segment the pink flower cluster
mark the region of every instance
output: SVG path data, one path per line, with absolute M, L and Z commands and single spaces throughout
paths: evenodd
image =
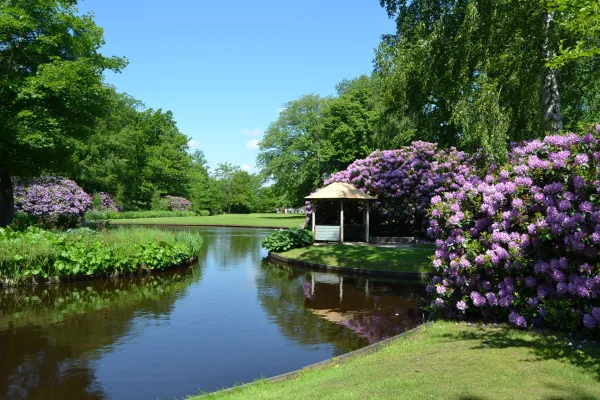
M 83 215 L 92 206 L 92 198 L 80 187 L 72 180 L 51 176 L 43 176 L 27 182 L 17 182 L 14 192 L 15 202 L 15 211 L 26 213 L 47 225 L 60 225 L 71 226 L 77 223 Z
M 165 196 L 164 198 L 168 203 L 168 207 L 169 211 L 190 211 L 192 208 L 192 204 L 189 200 L 182 197 L 172 196 Z
M 515 145 L 510 152 L 508 165 L 502 168 L 492 168 L 483 180 L 466 182 L 455 189 L 431 198 L 431 217 L 429 233 L 437 239 L 434 266 L 439 274 L 428 288 L 434 308 L 442 308 L 451 316 L 467 314 L 507 320 L 517 326 L 540 325 L 571 329 L 582 327 L 593 329 L 600 326 L 600 274 L 598 263 L 600 244 L 600 125 L 597 130 L 583 135 L 555 135 Z
M 471 156 L 454 148 L 447 150 L 439 150 L 436 143 L 417 141 L 398 150 L 375 151 L 368 158 L 357 160 L 346 169 L 334 175 L 325 183 L 342 182 L 351 184 L 363 191 L 377 197 L 374 219 L 376 225 L 387 226 L 392 236 L 408 236 L 412 234 L 424 234 L 428 224 L 427 211 L 434 196 L 450 190 L 456 190 L 476 179 Z

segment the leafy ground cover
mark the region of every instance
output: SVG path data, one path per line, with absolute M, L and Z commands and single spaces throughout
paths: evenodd
M 149 229 L 120 229 L 97 232 L 87 229 L 78 229 L 65 232 L 44 231 L 38 228 L 30 228 L 24 232 L 19 232 L 8 229 L 0 229 L 0 285 L 16 285 L 28 282 L 41 282 L 137 274 L 155 270 L 160 270 L 189 263 L 198 258 L 203 239 L 196 233 L 184 232 L 173 232 Z
M 285 230 L 278 230 L 263 239 L 260 245 L 271 252 L 282 252 L 291 250 L 295 248 L 300 248 L 312 245 L 315 239 L 314 235 L 311 231 L 301 228 L 292 228 Z
M 335 266 L 386 271 L 415 272 L 425 273 L 433 271 L 430 258 L 434 253 L 434 249 L 429 247 L 409 248 L 411 247 L 397 248 L 379 247 L 337 244 L 333 245 L 314 246 L 295 249 L 285 252 L 279 253 L 281 256 L 302 261 Z
M 242 226 L 255 226 L 281 228 L 297 227 L 305 223 L 305 214 L 294 214 L 256 213 L 254 214 L 229 214 L 210 216 L 179 217 L 175 218 L 157 218 L 145 219 L 141 221 L 130 219 L 114 221 L 110 221 L 111 224 L 137 224 L 141 223 L 145 224 L 168 225 L 219 225 Z
M 320 370 L 308 370 L 295 379 L 274 383 L 264 381 L 228 392 L 205 395 L 202 399 L 394 399 L 570 399 L 580 400 L 600 398 L 600 346 L 592 342 L 540 332 L 521 331 L 504 326 L 470 326 L 464 323 L 439 322 L 398 340 L 374 353 L 356 356 L 343 364 L 335 364 Z

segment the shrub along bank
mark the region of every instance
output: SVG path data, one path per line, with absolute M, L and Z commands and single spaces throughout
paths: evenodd
M 309 246 L 314 243 L 315 239 L 312 232 L 302 228 L 289 228 L 291 229 L 277 231 L 264 238 L 261 243 L 262 247 L 272 252 L 283 252 L 298 248 Z
M 573 330 L 582 328 L 599 330 L 600 326 L 600 272 L 599 268 L 600 234 L 600 126 L 593 131 L 582 135 L 555 135 L 517 145 L 510 152 L 508 164 L 491 172 L 481 182 L 465 184 L 456 191 L 433 197 L 432 218 L 430 232 L 437 237 L 436 257 L 433 262 L 439 275 L 429 288 L 434 308 L 443 309 L 447 315 L 495 318 L 507 320 L 521 328 L 534 325 Z
M 174 232 L 146 229 L 121 229 L 98 232 L 87 229 L 79 229 L 62 232 L 45 231 L 37 228 L 30 228 L 24 232 L 19 232 L 8 229 L 0 229 L 0 285 L 16 285 L 31 282 L 42 282 L 137 274 L 163 270 L 167 268 L 190 263 L 197 259 L 202 245 L 202 239 L 198 234 L 187 232 Z

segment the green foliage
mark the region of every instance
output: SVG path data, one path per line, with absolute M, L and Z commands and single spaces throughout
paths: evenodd
M 165 231 L 145 229 L 123 229 L 95 232 L 88 229 L 71 230 L 64 233 L 57 233 L 34 228 L 30 228 L 24 232 L 19 232 L 8 229 L 0 229 L 0 284 L 13 285 L 33 281 L 38 282 L 135 274 L 178 266 L 191 262 L 198 257 L 203 240 L 199 235 L 191 233 L 176 233 Z
M 304 197 L 322 185 L 323 181 L 333 173 L 344 169 L 357 158 L 364 158 L 375 149 L 374 141 L 379 113 L 376 106 L 375 95 L 375 84 L 366 75 L 354 80 L 341 82 L 338 86 L 339 97 L 325 98 L 313 94 L 307 95 L 286 104 L 278 119 L 270 125 L 259 145 L 258 163 L 261 167 L 263 177 L 274 181 L 274 193 L 288 205 L 299 206 L 304 203 Z
M 600 2 L 596 0 L 548 0 L 548 6 L 551 11 L 559 15 L 559 23 L 564 29 L 575 37 L 575 44 L 568 45 L 565 40 L 561 40 L 559 52 L 555 57 L 548 61 L 549 66 L 555 68 L 559 68 L 570 62 L 579 60 L 583 58 L 594 57 L 600 55 Z
M 279 252 L 288 251 L 297 248 L 309 246 L 314 242 L 314 236 L 311 231 L 301 228 L 291 228 L 287 230 L 279 230 L 264 238 L 261 243 L 262 247 L 272 252 Z
M 211 177 L 213 181 L 212 188 L 215 192 L 214 195 L 218 201 L 219 211 L 224 211 L 228 213 L 248 214 L 255 210 L 256 196 L 259 185 L 258 178 L 243 170 L 239 167 L 229 163 L 223 163 L 218 165 Z
M 171 217 L 189 217 L 197 215 L 205 216 L 211 214 L 205 210 L 199 210 L 198 212 L 190 211 L 127 211 L 123 212 L 101 211 L 90 211 L 85 214 L 85 220 L 91 222 L 105 221 L 109 220 L 130 219 L 160 218 Z
M 120 71 L 126 64 L 123 59 L 103 56 L 99 51 L 104 42 L 102 29 L 96 26 L 91 15 L 78 13 L 75 0 L 13 0 L 0 2 L 0 68 L 2 72 L 0 82 L 0 188 L 0 226 L 5 225 L 12 219 L 12 205 L 10 176 L 32 176 L 49 169 L 62 171 L 68 167 L 73 146 L 88 137 L 93 129 L 96 119 L 109 112 L 108 92 L 103 83 L 103 72 L 107 70 Z
M 397 24 L 397 34 L 385 36 L 376 55 L 376 71 L 381 83 L 381 96 L 386 116 L 399 127 L 397 144 L 404 145 L 415 139 L 437 142 L 444 147 L 455 145 L 467 150 L 483 149 L 493 161 L 505 160 L 509 142 L 541 137 L 545 131 L 563 128 L 574 130 L 579 124 L 593 122 L 600 111 L 598 96 L 600 59 L 591 57 L 581 58 L 554 71 L 547 66 L 547 59 L 557 52 L 560 46 L 572 46 L 578 37 L 562 24 L 570 18 L 567 12 L 553 12 L 543 0 L 514 1 L 510 0 L 484 1 L 380 0 Z M 549 3 L 580 3 L 574 0 L 554 0 Z M 590 38 L 590 44 L 598 41 Z
M 76 181 L 89 192 L 100 191 L 109 193 L 128 210 L 147 209 L 166 210 L 166 206 L 160 199 L 160 195 L 186 196 L 190 183 L 190 170 L 192 163 L 192 157 L 188 152 L 188 138 L 178 130 L 172 112 L 145 108 L 143 104 L 127 95 L 118 93 L 112 88 L 109 97 L 113 112 L 100 120 L 95 130 L 86 143 L 77 147 L 73 158 L 76 163 Z

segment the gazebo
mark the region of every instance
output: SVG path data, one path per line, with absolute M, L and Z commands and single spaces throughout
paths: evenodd
M 312 204 L 312 228 L 316 241 L 330 241 L 344 243 L 344 237 L 345 224 L 344 215 L 344 204 L 350 202 L 362 204 L 362 225 L 346 225 L 346 228 L 364 228 L 364 241 L 368 243 L 370 239 L 369 228 L 369 222 L 370 202 L 377 199 L 361 191 L 350 184 L 338 182 L 335 182 L 306 197 Z M 337 204 L 339 212 L 339 219 L 335 215 L 335 223 L 329 223 L 317 224 L 317 205 L 324 202 Z

